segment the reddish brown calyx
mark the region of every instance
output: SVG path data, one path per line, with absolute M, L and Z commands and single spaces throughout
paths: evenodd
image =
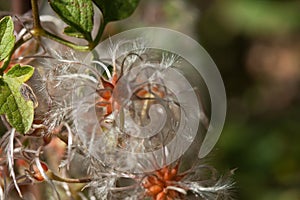
M 37 166 L 35 165 L 37 164 L 34 164 L 31 166 L 32 170 L 32 175 L 35 180 L 40 181 L 44 181 L 44 177 Z M 48 166 L 43 162 L 41 162 L 41 165 L 45 173 L 48 171 Z

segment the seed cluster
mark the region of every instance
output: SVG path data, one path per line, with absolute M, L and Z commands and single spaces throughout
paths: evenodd
M 153 200 L 165 200 L 182 199 L 185 190 L 176 184 L 178 182 L 182 179 L 183 179 L 185 175 L 183 174 L 178 174 L 178 170 L 179 164 L 178 162 L 175 167 L 166 166 L 154 172 L 154 174 L 149 175 L 145 177 L 143 183 L 142 181 L 142 186 L 145 190 L 145 196 L 152 197 Z

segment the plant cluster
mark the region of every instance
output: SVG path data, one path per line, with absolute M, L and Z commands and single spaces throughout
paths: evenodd
M 49 0 L 49 4 L 66 26 L 63 31 L 64 35 L 58 35 L 41 19 L 37 0 L 31 0 L 32 10 L 32 18 L 14 17 L 6 16 L 0 20 L 0 112 L 2 123 L 7 131 L 1 135 L 0 146 L 0 199 L 16 198 L 15 190 L 19 197 L 27 199 L 31 192 L 36 198 L 63 199 L 151 199 L 160 200 L 200 198 L 205 199 L 230 198 L 229 192 L 233 184 L 225 177 L 220 179 L 214 169 L 202 164 L 196 164 L 186 167 L 179 158 L 171 162 L 172 153 L 166 147 L 180 128 L 180 123 L 185 122 L 187 127 L 190 116 L 178 100 L 176 94 L 165 86 L 166 76 L 174 76 L 172 68 L 181 59 L 167 52 L 159 53 L 145 47 L 144 43 L 137 38 L 133 40 L 123 40 L 107 49 L 109 57 L 104 59 L 93 49 L 100 43 L 105 27 L 109 22 L 126 18 L 133 13 L 140 0 Z M 99 26 L 94 28 L 94 9 L 98 9 L 101 13 Z M 86 63 L 81 57 L 79 52 L 91 52 L 92 62 Z M 20 23 L 25 27 L 18 33 L 14 32 L 14 23 Z M 137 157 L 136 153 L 145 153 L 145 157 Z M 160 154 L 149 153 L 159 150 Z

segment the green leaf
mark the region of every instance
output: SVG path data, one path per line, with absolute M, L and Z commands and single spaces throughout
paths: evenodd
M 84 35 L 85 39 L 86 39 L 91 42 L 91 32 L 93 28 L 93 16 L 94 14 L 92 0 L 51 0 L 53 1 L 49 1 L 50 5 L 54 11 L 58 14 L 63 21 L 76 30 L 80 33 Z
M 64 29 L 64 34 L 65 34 L 72 37 L 80 38 L 84 38 L 84 35 L 83 34 L 79 32 L 75 29 L 69 26 Z
M 15 41 L 15 37 L 13 33 L 14 29 L 13 21 L 12 20 L 10 16 L 6 16 L 0 20 L 0 61 L 1 61 L 8 56 L 12 49 L 13 49 Z
M 32 76 L 34 72 L 34 68 L 30 66 L 22 66 L 21 68 L 20 64 L 16 64 L 15 66 L 8 71 L 5 75 L 6 76 L 11 78 L 15 78 L 19 80 L 21 83 L 26 82 Z
M 28 132 L 31 127 L 33 121 L 34 113 L 34 109 L 33 102 L 24 98 L 21 92 L 21 88 L 24 82 L 30 78 L 33 74 L 34 68 L 30 66 L 26 66 L 22 67 L 18 64 L 16 65 L 0 78 L 0 114 L 5 114 L 8 121 L 18 132 L 23 133 Z
M 128 17 L 133 13 L 137 6 L 140 0 L 93 0 L 93 1 L 102 12 L 104 17 L 104 22 L 107 23 L 111 21 L 119 20 L 124 19 Z

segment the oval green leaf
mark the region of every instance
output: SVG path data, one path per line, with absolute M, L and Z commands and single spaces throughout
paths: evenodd
M 2 77 L 0 77 L 0 114 L 5 114 L 7 119 L 11 126 L 15 128 L 19 133 L 25 133 L 29 131 L 33 122 L 34 114 L 34 109 L 33 102 L 24 98 L 21 92 L 21 87 L 24 81 L 28 80 L 32 76 L 34 68 L 30 66 L 19 67 L 21 65 L 16 65 L 6 74 Z
M 91 41 L 91 32 L 93 28 L 93 16 L 94 14 L 92 1 L 90 0 L 53 0 L 49 1 L 51 8 L 59 15 L 59 16 L 64 22 L 85 36 L 83 37 L 89 41 Z
M 19 80 L 22 83 L 26 82 L 32 76 L 34 72 L 34 68 L 30 66 L 26 65 L 24 66 L 20 66 L 20 64 L 17 64 L 7 72 L 4 76 L 6 77 L 15 78 Z
M 112 21 L 124 19 L 128 17 L 133 13 L 137 6 L 140 0 L 93 0 L 93 1 L 102 12 L 103 14 L 105 24 L 111 21 Z
M 15 37 L 13 33 L 14 29 L 13 21 L 12 20 L 10 16 L 5 16 L 7 17 L 3 17 L 0 21 L 0 61 L 1 61 L 8 56 L 12 49 L 13 49 L 15 41 Z

